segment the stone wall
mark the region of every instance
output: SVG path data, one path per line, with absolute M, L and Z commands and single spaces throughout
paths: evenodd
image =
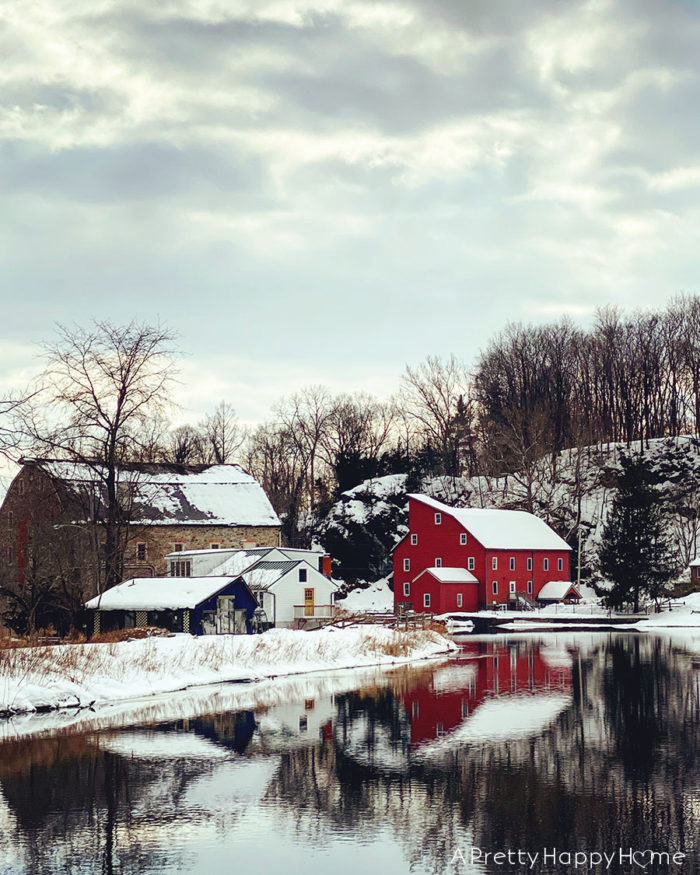
M 167 574 L 168 567 L 164 557 L 176 549 L 176 544 L 182 544 L 182 550 L 210 549 L 213 543 L 218 543 L 220 548 L 243 547 L 245 542 L 254 542 L 255 546 L 264 547 L 280 546 L 280 528 L 276 526 L 262 527 L 244 526 L 174 525 L 131 526 L 129 541 L 126 553 L 124 574 L 126 578 L 144 576 L 162 576 Z M 145 544 L 145 559 L 140 561 L 138 555 L 138 543 Z

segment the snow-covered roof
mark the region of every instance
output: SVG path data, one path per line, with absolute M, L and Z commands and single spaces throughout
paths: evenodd
M 689 563 L 689 567 L 696 567 L 700 566 L 700 558 L 696 558 Z
M 86 603 L 86 608 L 104 610 L 143 610 L 148 611 L 193 608 L 218 592 L 233 581 L 231 577 L 209 577 L 172 578 L 137 578 L 125 581 Z
M 262 559 L 270 550 L 262 552 L 249 550 L 241 550 L 227 556 L 222 562 L 212 569 L 211 574 L 214 576 L 237 576 L 253 565 L 261 561 Z
M 544 585 L 537 595 L 537 600 L 560 600 L 566 597 L 571 590 L 576 597 L 580 599 L 580 595 L 574 584 L 568 581 L 550 581 Z
M 248 586 L 252 588 L 268 588 L 273 585 L 297 566 L 303 563 L 299 561 L 260 561 L 243 573 L 242 576 Z
M 249 547 L 244 548 L 240 547 L 227 547 L 213 548 L 209 548 L 180 550 L 173 551 L 167 554 L 165 558 L 172 559 L 183 557 L 194 557 L 198 556 L 219 554 L 223 557 L 228 557 L 238 553 L 243 553 L 255 557 L 260 557 L 272 550 L 281 548 L 269 547 L 261 547 L 257 548 Z
M 478 579 L 470 572 L 466 569 L 458 567 L 432 567 L 424 570 L 417 577 L 425 573 L 429 573 L 442 583 L 478 583 Z
M 455 508 L 427 496 L 419 494 L 409 494 L 409 498 L 416 500 L 440 512 L 453 517 L 478 541 L 487 549 L 560 550 L 570 551 L 569 545 L 541 519 L 525 511 L 476 508 Z
M 280 521 L 260 484 L 238 465 L 193 465 L 144 464 L 125 466 L 120 472 L 120 483 L 132 494 L 132 519 L 140 525 L 168 525 L 280 526 Z M 38 465 L 51 476 L 71 488 L 77 497 L 86 485 L 91 486 L 99 494 L 99 466 L 56 460 L 29 460 Z

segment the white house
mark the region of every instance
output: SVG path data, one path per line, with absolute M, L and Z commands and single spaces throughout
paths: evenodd
M 171 577 L 208 576 L 234 576 L 241 579 L 252 592 L 264 614 L 262 621 L 266 626 L 289 627 L 316 625 L 319 621 L 331 618 L 335 610 L 335 595 L 339 587 L 329 576 L 321 572 L 326 567 L 330 572 L 330 557 L 321 552 L 294 548 L 251 548 L 241 549 L 223 549 L 173 552 L 167 555 Z

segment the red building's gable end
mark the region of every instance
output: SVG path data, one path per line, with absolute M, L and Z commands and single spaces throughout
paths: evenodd
M 545 583 L 554 580 L 570 580 L 570 551 L 562 547 L 541 549 L 535 545 L 530 549 L 489 548 L 481 543 L 465 525 L 451 514 L 449 507 L 429 499 L 425 502 L 411 495 L 409 499 L 409 532 L 394 550 L 394 605 L 405 604 L 418 611 L 442 612 L 460 609 L 452 605 L 459 590 L 454 583 L 441 583 L 430 575 L 418 576 L 426 569 L 438 566 L 467 569 L 478 579 L 478 607 L 487 607 L 493 603 L 505 604 L 518 593 L 534 601 Z M 464 590 L 462 610 L 471 610 L 466 605 L 473 602 L 473 587 Z M 430 605 L 425 604 L 425 594 L 430 594 Z

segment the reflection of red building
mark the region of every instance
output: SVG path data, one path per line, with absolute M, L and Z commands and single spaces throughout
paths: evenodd
M 410 721 L 412 747 L 446 735 L 468 720 L 486 699 L 517 694 L 522 696 L 569 693 L 571 686 L 571 669 L 565 665 L 548 663 L 546 656 L 537 646 L 525 650 L 512 646 L 482 641 L 466 643 L 462 651 L 468 657 L 435 671 L 429 684 L 404 691 L 398 697 Z
M 474 610 L 473 605 L 504 604 L 522 599 L 535 600 L 546 582 L 570 580 L 570 547 L 544 521 L 527 512 L 476 508 L 454 508 L 423 495 L 409 495 L 409 532 L 394 550 L 394 605 L 407 605 L 418 611 Z M 448 579 L 441 581 L 436 576 L 447 574 Z M 428 569 L 434 573 L 423 574 Z

